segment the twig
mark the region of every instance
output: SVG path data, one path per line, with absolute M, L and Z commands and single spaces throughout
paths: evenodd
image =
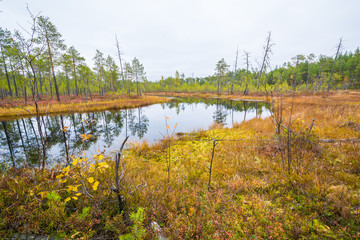
M 118 199 L 119 209 L 120 212 L 124 210 L 125 208 L 126 203 L 120 193 L 120 185 L 119 183 L 121 179 L 120 180 L 119 174 L 119 170 L 121 158 L 121 154 L 127 140 L 128 140 L 129 136 L 127 136 L 123 142 L 118 153 L 116 154 L 115 165 L 115 181 L 116 189 L 115 191 Z M 124 166 L 122 169 L 121 178 L 123 177 L 125 169 L 124 170 Z
M 144 187 L 143 188 L 147 187 L 147 183 L 146 182 L 143 184 L 139 184 L 129 193 L 132 194 L 140 187 Z
M 296 136 L 299 135 L 297 134 L 290 129 L 281 124 L 279 125 L 288 131 Z
M 314 124 L 315 120 L 315 118 L 313 118 L 312 123 L 309 130 L 309 134 L 310 134 Z
M 319 142 L 329 143 L 340 142 L 360 142 L 360 139 L 320 139 Z
M 93 198 L 93 195 L 90 194 L 87 190 L 87 189 L 85 185 L 82 177 L 80 173 L 79 175 L 80 175 L 81 182 L 84 189 L 84 192 L 89 196 Z
M 24 108 L 21 106 L 17 106 L 17 107 L 22 109 L 26 111 L 32 116 L 35 118 L 36 118 L 36 116 L 28 110 Z
M 215 148 L 217 144 L 217 140 L 215 139 L 214 138 L 213 143 L 212 155 L 211 159 L 209 171 L 209 177 L 208 186 L 208 190 L 210 190 L 211 184 L 211 178 L 212 168 L 214 156 L 215 150 Z

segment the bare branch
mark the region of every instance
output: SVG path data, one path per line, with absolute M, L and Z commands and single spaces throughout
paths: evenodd
M 258 91 L 261 79 L 262 72 L 265 70 L 263 69 L 270 65 L 270 54 L 272 54 L 272 48 L 274 45 L 274 43 L 272 43 L 271 34 L 271 32 L 269 32 L 267 38 L 266 37 L 266 42 L 264 46 L 264 53 L 263 60 L 261 66 L 257 83 L 257 91 Z

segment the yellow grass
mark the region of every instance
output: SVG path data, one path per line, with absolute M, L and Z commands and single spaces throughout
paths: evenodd
M 284 115 L 283 125 L 287 126 L 291 117 L 291 129 L 307 141 L 291 142 L 292 164 L 292 171 L 287 171 L 278 150 L 281 146 L 275 141 L 261 141 L 265 139 L 275 139 L 274 125 L 271 117 L 266 119 L 256 118 L 249 121 L 237 124 L 231 129 L 213 125 L 210 130 L 183 135 L 177 140 L 172 140 L 170 156 L 167 140 L 151 144 L 146 142 L 130 144 L 123 154 L 126 171 L 125 178 L 121 181 L 122 191 L 127 203 L 127 212 L 133 212 L 140 207 L 145 208 L 145 219 L 146 239 L 156 239 L 150 224 L 153 220 L 160 224 L 166 237 L 170 239 L 358 239 L 360 222 L 360 158 L 359 143 L 329 144 L 319 144 L 315 138 L 360 138 L 360 116 L 359 93 L 334 93 L 328 97 L 299 95 L 292 98 L 290 94 L 283 98 L 275 97 L 275 108 L 282 100 Z M 84 220 L 80 211 L 67 212 L 63 219 L 59 220 L 53 216 L 60 216 L 65 211 L 60 208 L 43 207 L 44 203 L 52 203 L 45 197 L 40 201 L 41 193 L 57 192 L 62 201 L 70 196 L 64 189 L 79 184 L 75 172 L 77 168 L 73 167 L 61 185 L 54 172 L 26 170 L 13 177 L 11 172 L 3 175 L 0 179 L 0 203 L 5 210 L 0 215 L 4 220 L 0 232 L 0 236 L 6 236 L 14 221 L 24 228 L 15 231 L 35 230 L 49 234 L 57 234 L 52 230 L 44 230 L 43 227 L 55 222 L 69 239 L 77 231 L 79 237 L 90 238 L 99 230 L 105 237 L 114 239 L 129 230 L 125 225 L 121 214 L 116 211 L 116 197 L 110 190 L 114 182 L 114 159 L 108 156 L 105 160 L 109 167 L 95 173 L 86 170 L 86 165 L 82 173 L 100 182 L 98 190 L 94 190 L 86 181 L 87 189 L 95 198 L 89 198 L 85 194 L 63 205 L 78 209 L 91 208 L 91 213 Z M 214 152 L 211 179 L 211 187 L 208 187 L 210 162 L 212 158 L 213 138 L 222 139 L 250 139 L 245 141 L 219 141 Z M 97 220 L 101 212 L 101 224 L 83 229 L 88 223 Z M 315 122 L 311 137 L 303 132 L 308 132 L 313 118 Z M 28 211 L 32 208 L 42 211 Z M 284 153 L 289 150 L 282 148 Z
M 90 101 L 78 101 L 62 103 L 54 102 L 43 102 L 39 104 L 40 115 L 51 114 L 69 113 L 76 112 L 88 112 L 110 110 L 132 108 L 170 101 L 170 99 L 162 97 L 152 96 L 130 97 L 126 96 L 122 96 L 115 99 L 110 99 Z M 9 107 L 0 107 L 0 120 L 11 119 L 22 117 L 28 117 L 37 113 L 33 104 L 24 106 L 21 105 Z

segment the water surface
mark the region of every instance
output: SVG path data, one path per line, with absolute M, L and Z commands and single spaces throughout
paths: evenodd
M 260 102 L 247 102 L 216 99 L 180 98 L 167 103 L 158 104 L 126 110 L 85 113 L 75 113 L 63 115 L 41 117 L 42 129 L 46 144 L 47 163 L 51 165 L 57 162 L 65 162 L 68 157 L 73 155 L 77 156 L 82 152 L 93 155 L 99 151 L 108 152 L 119 149 L 124 138 L 128 135 L 130 141 L 146 140 L 150 143 L 162 138 L 167 132 L 166 125 L 170 127 L 170 134 L 175 128 L 175 133 L 184 133 L 207 128 L 215 122 L 222 124 L 227 127 L 232 127 L 234 123 L 238 123 L 257 117 L 265 118 L 270 115 L 267 104 Z M 38 166 L 41 144 L 35 118 L 25 118 L 16 120 L 0 122 L 0 163 L 5 161 L 10 165 L 18 166 L 25 163 L 31 166 Z M 93 136 L 85 141 L 83 139 L 84 134 Z

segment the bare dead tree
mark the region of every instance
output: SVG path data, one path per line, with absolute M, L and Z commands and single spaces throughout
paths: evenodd
M 125 83 L 125 80 L 123 71 L 122 62 L 120 49 L 117 37 L 115 34 L 116 40 L 116 45 L 119 59 L 120 63 L 120 67 L 121 73 L 123 84 Z
M 236 76 L 237 67 L 238 57 L 238 49 L 237 47 L 236 56 L 234 70 L 234 75 L 231 87 L 231 94 L 233 94 L 233 90 L 235 82 Z
M 269 32 L 265 42 L 264 48 L 264 52 L 263 59 L 261 65 L 261 66 L 257 83 L 257 91 L 256 89 L 257 93 L 260 85 L 261 77 L 261 76 L 265 68 L 265 67 L 269 65 L 270 55 L 271 53 L 272 55 L 272 48 L 274 45 L 274 43 L 272 43 L 271 34 L 271 32 Z
M 340 51 L 341 51 L 342 47 L 343 47 L 342 42 L 342 38 L 340 38 L 339 43 L 337 47 L 337 51 L 335 56 L 333 64 L 330 75 L 328 83 L 328 86 L 327 93 L 329 93 L 331 85 L 331 80 L 333 73 L 333 71 L 335 66 L 336 60 Z
M 38 130 L 40 136 L 42 151 L 42 168 L 46 167 L 45 166 L 46 156 L 46 148 L 45 139 L 43 135 L 41 124 L 40 113 L 36 95 L 37 76 L 34 65 L 34 61 L 37 57 L 41 55 L 46 45 L 35 46 L 38 42 L 36 36 L 37 30 L 36 25 L 37 18 L 40 13 L 34 16 L 28 7 L 27 8 L 31 18 L 31 21 L 29 21 L 30 27 L 29 31 L 22 27 L 23 30 L 29 35 L 29 39 L 25 40 L 18 31 L 16 34 L 20 44 L 21 53 L 21 58 L 25 61 L 27 66 L 30 66 L 30 69 L 27 70 L 29 76 L 32 93 L 32 97 L 34 102 L 36 113 L 36 118 Z
M 245 51 L 244 52 L 245 55 L 244 55 L 246 63 L 246 87 L 244 93 L 244 95 L 247 95 L 249 90 L 248 89 L 249 79 L 248 74 L 249 76 L 249 59 L 250 53 Z

